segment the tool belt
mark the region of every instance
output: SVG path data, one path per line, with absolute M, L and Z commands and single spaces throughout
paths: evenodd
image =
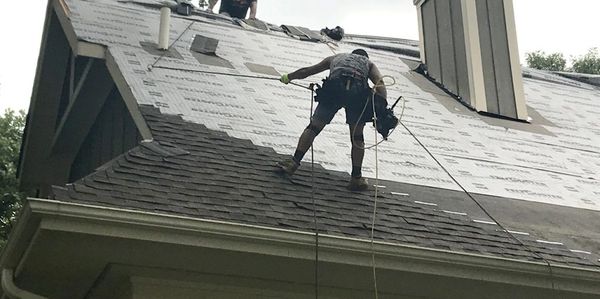
M 351 73 L 347 75 L 344 75 L 338 78 L 331 79 L 327 77 L 323 80 L 323 84 L 316 89 L 315 94 L 316 94 L 314 100 L 319 103 L 337 105 L 344 107 L 347 107 L 351 105 L 364 105 L 370 93 L 369 85 L 366 81 L 355 78 Z

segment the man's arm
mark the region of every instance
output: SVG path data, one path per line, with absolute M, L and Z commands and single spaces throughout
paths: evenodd
M 383 81 L 383 77 L 380 72 L 376 65 L 371 62 L 370 61 L 371 66 L 370 69 L 369 78 L 375 85 L 376 93 L 383 97 L 383 98 L 387 99 L 387 91 L 385 85 Z
M 288 75 L 289 80 L 303 79 L 312 75 L 314 75 L 329 69 L 333 56 L 331 56 L 326 58 L 322 61 L 315 65 L 299 69 L 293 72 Z
M 252 2 L 250 8 L 250 13 L 249 17 L 250 19 L 254 19 L 256 18 L 257 8 L 257 2 L 256 0 Z

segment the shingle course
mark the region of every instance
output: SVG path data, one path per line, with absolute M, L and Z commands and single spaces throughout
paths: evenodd
M 275 174 L 273 164 L 282 157 L 269 148 L 256 146 L 249 142 L 211 131 L 202 125 L 188 122 L 176 116 L 162 114 L 154 108 L 142 105 L 141 109 L 156 140 L 146 142 L 111 162 L 100 170 L 65 188 L 54 187 L 54 196 L 60 200 L 94 204 L 177 215 L 312 232 L 314 227 L 311 175 L 308 163 L 300 168 L 297 175 L 290 181 Z M 378 199 L 378 214 L 374 231 L 376 240 L 439 249 L 537 261 L 541 260 L 498 227 L 473 222 L 468 216 L 452 215 L 428 206 L 419 205 L 403 197 L 382 191 Z M 319 229 L 322 233 L 364 239 L 369 239 L 373 202 L 373 193 L 352 193 L 345 189 L 347 174 L 326 170 L 316 164 L 314 197 Z M 524 237 L 524 243 L 551 262 L 579 266 L 598 266 L 598 264 L 575 255 L 563 246 L 542 244 Z

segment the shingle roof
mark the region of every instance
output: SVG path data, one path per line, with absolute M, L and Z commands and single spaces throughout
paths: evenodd
M 171 50 L 180 54 L 161 56 L 147 47 L 157 40 L 158 17 L 157 0 L 118 1 L 106 0 L 85 1 L 65 0 L 75 33 L 80 40 L 106 45 L 108 58 L 114 61 L 130 92 L 141 108 L 152 131 L 154 141 L 143 144 L 108 164 L 104 168 L 74 184 L 55 188 L 57 199 L 303 230 L 311 230 L 312 203 L 308 199 L 309 177 L 306 168 L 300 170 L 295 185 L 272 174 L 271 169 L 275 161 L 292 152 L 308 118 L 310 97 L 308 92 L 269 80 L 259 80 L 206 73 L 217 72 L 233 75 L 264 76 L 259 70 L 283 73 L 317 62 L 326 56 L 355 49 L 352 43 L 319 43 L 298 41 L 282 32 L 244 29 L 228 19 L 205 14 L 183 17 L 173 16 L 171 28 Z M 389 88 L 390 99 L 403 95 L 407 100 L 403 121 L 456 179 L 472 194 L 492 196 L 495 203 L 510 207 L 522 202 L 535 204 L 529 214 L 533 219 L 515 219 L 527 230 L 533 222 L 537 234 L 519 235 L 531 247 L 548 254 L 548 259 L 556 262 L 589 265 L 598 259 L 595 255 L 577 255 L 562 246 L 538 242 L 553 236 L 555 222 L 570 226 L 574 219 L 546 219 L 536 211 L 540 206 L 547 205 L 554 210 L 574 209 L 596 221 L 599 210 L 600 134 L 598 119 L 600 92 L 591 86 L 542 72 L 525 70 L 525 89 L 533 120 L 533 125 L 518 124 L 482 117 L 469 111 L 431 84 L 411 71 L 412 61 L 392 52 L 394 47 L 414 50 L 415 43 L 382 39 L 376 45 L 390 50 L 369 50 L 371 58 L 385 74 L 393 76 L 397 84 Z M 380 147 L 380 175 L 388 193 L 381 199 L 376 239 L 435 248 L 526 258 L 535 258 L 495 226 L 474 222 L 475 218 L 489 221 L 448 175 L 404 129 L 398 129 L 390 141 Z M 372 197 L 347 192 L 344 187 L 350 162 L 345 153 L 349 153 L 348 130 L 340 114 L 316 141 L 316 151 L 319 212 L 323 231 L 361 238 L 367 237 Z M 559 242 L 577 241 L 586 252 L 600 250 L 597 226 L 592 221 L 583 229 L 579 226 L 562 227 Z M 233 68 L 202 62 L 197 53 L 190 52 L 190 46 L 196 35 L 218 39 L 217 55 Z M 375 177 L 374 159 L 368 151 L 364 169 L 366 176 Z M 354 42 L 368 45 L 373 37 L 355 37 Z M 457 207 L 450 213 L 441 211 L 444 204 Z M 299 83 L 321 82 L 318 75 Z M 414 202 L 439 203 L 438 209 Z M 409 198 L 394 194 L 390 191 L 410 194 Z M 455 213 L 468 212 L 468 217 Z
M 283 157 L 270 148 L 257 146 L 248 141 L 231 137 L 224 133 L 208 129 L 202 125 L 184 121 L 181 117 L 161 114 L 157 108 L 142 107 L 142 111 L 156 139 L 142 144 L 83 179 L 64 188 L 54 187 L 55 199 L 72 202 L 107 206 L 255 225 L 313 232 L 313 205 L 311 195 L 312 180 L 309 165 L 305 163 L 291 181 L 276 174 L 274 164 Z M 387 190 L 380 193 L 375 233 L 375 240 L 400 244 L 534 261 L 540 261 L 540 258 L 499 228 L 475 222 L 469 216 L 449 214 L 437 209 L 417 204 L 412 200 Z M 314 179 L 317 219 L 321 233 L 369 240 L 374 193 L 349 193 L 345 188 L 348 178 L 346 173 L 330 171 L 316 165 Z M 531 249 L 551 262 L 576 266 L 600 266 L 597 262 L 582 258 L 563 246 L 542 244 L 530 238 L 519 238 Z

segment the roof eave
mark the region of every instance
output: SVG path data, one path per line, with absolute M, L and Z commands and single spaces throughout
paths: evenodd
M 16 232 L 24 231 L 23 227 L 36 226 L 39 222 L 39 229 L 52 230 L 131 239 L 228 250 L 241 251 L 308 260 L 314 259 L 315 234 L 313 233 L 169 215 L 89 205 L 76 204 L 52 200 L 30 198 L 25 208 L 32 217 L 22 217 Z M 369 267 L 371 266 L 371 252 L 375 253 L 378 268 L 392 270 L 444 276 L 465 279 L 472 279 L 546 289 L 554 288 L 566 291 L 600 294 L 600 271 L 573 267 L 553 265 L 551 272 L 546 264 L 526 261 L 433 249 L 375 241 L 373 245 L 367 240 L 341 237 L 323 234 L 319 234 L 319 261 Z M 17 248 L 25 248 L 27 244 L 12 244 L 16 242 L 30 242 L 25 238 L 12 238 L 3 254 L 2 266 L 7 267 L 6 261 L 12 261 L 13 265 L 23 263 L 15 261 L 23 254 Z M 125 222 L 128 230 L 122 229 Z M 53 221 L 42 221 L 45 217 Z

